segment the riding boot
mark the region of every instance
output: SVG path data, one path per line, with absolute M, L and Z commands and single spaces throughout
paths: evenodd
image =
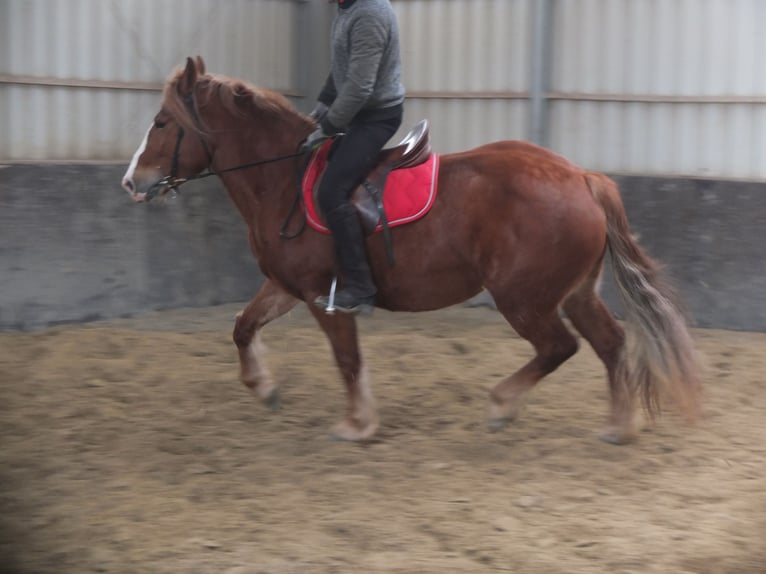
M 375 297 L 377 290 L 373 282 L 365 251 L 365 239 L 361 223 L 355 209 L 350 205 L 344 205 L 327 214 L 326 218 L 328 227 L 332 233 L 334 239 L 336 256 L 340 268 L 341 282 L 341 288 L 336 291 L 334 305 L 338 311 L 346 313 L 370 313 L 375 306 Z M 327 308 L 329 301 L 329 297 L 318 297 L 315 303 L 322 307 Z

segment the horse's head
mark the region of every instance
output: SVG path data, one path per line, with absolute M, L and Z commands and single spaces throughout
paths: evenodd
M 122 181 L 122 186 L 136 202 L 147 201 L 156 195 L 162 195 L 189 177 L 199 173 L 211 164 L 212 154 L 199 117 L 198 104 L 195 98 L 195 89 L 198 79 L 206 73 L 204 63 L 199 56 L 195 59 L 188 58 L 184 69 L 177 70 L 166 85 L 162 105 L 135 153 Z

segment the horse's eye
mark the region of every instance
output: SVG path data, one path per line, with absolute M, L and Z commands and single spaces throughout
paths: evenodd
M 167 124 L 167 122 L 163 121 L 158 118 L 154 118 L 154 127 L 160 129 L 164 128 Z

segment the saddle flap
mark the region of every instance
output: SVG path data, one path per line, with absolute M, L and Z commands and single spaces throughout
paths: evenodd
M 385 229 L 384 218 L 391 227 L 413 222 L 428 213 L 436 197 L 439 160 L 438 154 L 432 153 L 425 162 L 412 168 L 392 170 L 389 163 L 384 169 L 376 168 L 368 177 L 366 182 L 354 190 L 350 201 L 357 210 L 367 231 Z M 317 205 L 316 191 L 326 163 L 329 147 L 329 142 L 315 153 L 307 168 L 303 178 L 303 187 L 305 211 L 308 224 L 313 228 L 324 233 L 330 233 L 324 225 L 324 219 Z
M 396 146 L 382 150 L 374 167 L 368 175 L 365 181 L 353 190 L 350 201 L 360 215 L 365 230 L 368 234 L 388 225 L 388 211 L 384 206 L 383 196 L 389 176 L 393 173 L 399 174 L 417 166 L 428 167 L 423 165 L 433 156 L 431 147 L 428 121 L 424 119 L 417 123 Z M 331 160 L 333 145 L 338 141 L 328 141 L 315 153 L 304 176 L 304 184 L 311 198 L 312 209 L 319 220 L 323 222 L 324 218 L 318 207 L 317 193 L 327 162 Z M 393 217 L 392 224 L 400 224 L 416 218 L 409 215 L 399 215 Z M 427 169 L 424 178 L 430 180 L 425 189 L 433 189 L 435 173 Z M 419 192 L 408 188 L 400 192 L 403 196 L 419 197 Z M 430 191 L 423 199 L 429 207 L 432 199 Z M 414 209 L 413 213 L 419 213 L 421 209 Z M 308 171 L 313 174 L 308 178 Z M 403 203 L 411 203 L 405 199 Z
M 381 220 L 381 214 L 379 205 L 368 190 L 364 186 L 360 185 L 354 191 L 351 197 L 351 203 L 357 211 L 361 220 L 364 231 L 367 235 L 374 233 Z

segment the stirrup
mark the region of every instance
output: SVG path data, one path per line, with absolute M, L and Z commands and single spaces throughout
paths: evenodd
M 335 303 L 335 299 L 337 287 L 337 276 L 334 276 L 331 284 L 330 291 L 325 309 L 325 312 L 330 315 L 334 314 L 336 310 Z M 315 302 L 321 305 L 321 301 L 322 297 L 319 297 Z
M 369 302 L 361 302 L 350 307 L 336 305 L 330 308 L 329 303 L 329 297 L 325 296 L 319 296 L 314 300 L 314 304 L 325 311 L 329 315 L 333 315 L 337 312 L 350 315 L 372 315 L 374 308 L 374 304 Z
M 332 281 L 329 296 L 319 296 L 314 300 L 314 304 L 323 309 L 330 315 L 334 315 L 336 311 L 347 314 L 353 314 L 368 315 L 372 313 L 374 308 L 374 296 L 369 302 L 363 301 L 352 307 L 336 306 L 337 276 L 335 276 Z

